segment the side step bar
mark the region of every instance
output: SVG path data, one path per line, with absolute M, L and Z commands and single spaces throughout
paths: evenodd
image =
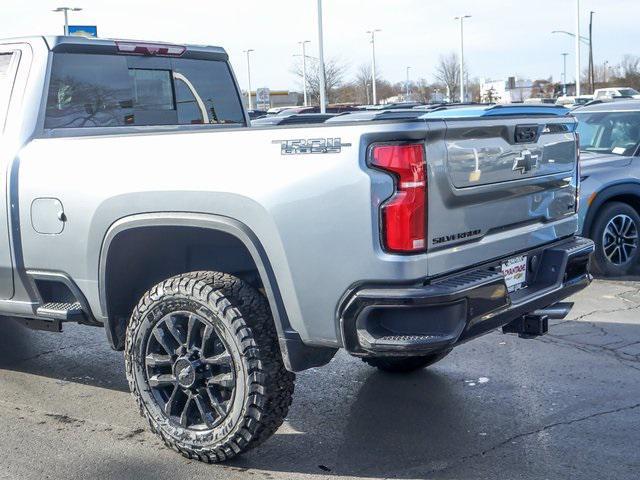
M 67 322 L 81 321 L 85 316 L 81 306 L 79 302 L 74 302 L 72 303 L 46 303 L 37 308 L 36 313 L 39 318 L 58 321 Z

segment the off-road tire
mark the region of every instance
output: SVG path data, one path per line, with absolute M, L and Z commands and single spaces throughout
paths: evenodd
M 168 279 L 156 285 L 144 294 L 133 312 L 127 329 L 125 351 L 126 372 L 130 389 L 143 417 L 147 420 L 152 431 L 161 437 L 165 444 L 188 458 L 210 463 L 225 461 L 258 445 L 270 437 L 282 424 L 292 400 L 295 375 L 284 368 L 275 328 L 267 301 L 257 290 L 234 276 L 216 272 L 192 272 Z M 225 338 L 234 344 L 232 354 L 235 371 L 234 402 L 225 421 L 210 431 L 201 432 L 184 428 L 171 422 L 153 399 L 146 375 L 144 338 L 163 313 L 178 310 L 197 310 L 200 315 L 206 315 L 224 329 Z
M 592 258 L 591 267 L 595 273 L 605 276 L 622 276 L 630 274 L 637 266 L 640 259 L 640 244 L 636 237 L 636 244 L 637 246 L 626 262 L 620 264 L 616 264 L 609 260 L 605 254 L 604 241 L 603 235 L 610 221 L 617 216 L 625 216 L 631 219 L 634 223 L 636 235 L 640 233 L 640 217 L 634 208 L 627 204 L 622 202 L 609 202 L 598 213 L 593 224 L 591 235 L 596 247 L 595 252 Z
M 423 356 L 401 357 L 366 357 L 362 359 L 365 363 L 382 371 L 390 373 L 410 373 L 427 367 L 436 363 L 448 355 L 451 350 L 445 351 Z

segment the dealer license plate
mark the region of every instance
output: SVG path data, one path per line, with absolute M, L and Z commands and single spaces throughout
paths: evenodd
M 513 292 L 523 288 L 526 286 L 527 263 L 527 256 L 518 256 L 507 260 L 502 263 L 502 271 L 504 275 L 507 288 L 509 292 Z

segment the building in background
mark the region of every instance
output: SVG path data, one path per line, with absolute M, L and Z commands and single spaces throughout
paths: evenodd
M 480 93 L 483 101 L 502 104 L 513 103 L 521 103 L 533 96 L 534 82 L 527 79 L 517 79 L 517 77 L 510 77 L 506 80 L 490 80 L 482 79 L 480 86 Z
M 252 105 L 257 106 L 265 110 L 269 108 L 279 107 L 294 106 L 302 105 L 302 93 L 285 90 L 270 90 L 265 88 L 261 88 L 256 91 L 252 91 Z M 248 99 L 246 91 L 242 92 L 243 103 L 246 109 L 248 107 Z

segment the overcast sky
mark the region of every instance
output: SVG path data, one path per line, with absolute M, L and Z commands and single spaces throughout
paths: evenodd
M 352 67 L 349 76 L 362 64 L 370 61 L 370 45 L 365 31 L 374 28 L 383 30 L 377 36 L 377 65 L 383 76 L 392 81 L 404 81 L 407 66 L 411 66 L 411 77 L 432 80 L 439 55 L 459 49 L 459 26 L 452 18 L 457 15 L 473 15 L 465 23 L 465 53 L 470 77 L 501 79 L 511 75 L 533 79 L 552 76 L 559 81 L 562 69 L 562 52 L 568 52 L 568 80 L 574 79 L 574 46 L 570 36 L 550 34 L 552 30 L 575 30 L 576 0 L 324 0 L 325 58 L 336 57 Z M 226 48 L 242 87 L 246 88 L 246 65 L 242 51 L 248 48 L 255 49 L 252 59 L 252 87 L 268 87 L 272 89 L 297 89 L 298 81 L 290 71 L 301 40 L 311 40 L 308 55 L 317 55 L 316 0 L 1 0 L 0 38 L 36 34 L 56 34 L 62 32 L 62 14 L 50 12 L 56 6 L 78 6 L 85 10 L 71 14 L 71 24 L 97 24 L 100 37 L 160 40 L 172 42 L 218 45 Z M 594 57 L 597 64 L 605 60 L 615 65 L 625 53 L 638 54 L 640 49 L 640 0 L 581 0 L 583 35 L 588 33 L 589 10 L 594 10 Z M 588 58 L 584 47 L 582 57 L 585 66 Z

